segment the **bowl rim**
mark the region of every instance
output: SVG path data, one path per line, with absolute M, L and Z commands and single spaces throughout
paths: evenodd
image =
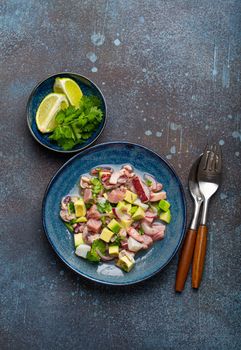
M 94 282 L 106 285 L 115 286 L 124 286 L 136 284 L 146 280 L 152 277 L 158 273 L 166 267 L 174 257 L 177 253 L 180 247 L 184 237 L 186 231 L 187 223 L 187 203 L 184 188 L 179 177 L 176 172 L 172 165 L 161 156 L 157 153 L 149 148 L 139 144 L 123 141 L 112 141 L 98 144 L 87 149 L 82 152 L 75 155 L 65 162 L 57 171 L 52 177 L 48 184 L 46 189 L 44 195 L 42 202 L 42 225 L 45 233 L 50 244 L 55 252 L 64 263 L 72 270 L 78 274 Z M 55 179 L 69 163 L 79 156 L 86 154 L 94 149 L 111 145 L 117 145 L 121 144 L 133 146 L 141 148 L 153 153 L 170 168 L 174 175 L 178 183 L 181 193 L 183 201 L 184 219 L 183 223 L 182 230 L 178 243 L 174 251 L 165 264 L 150 274 L 132 281 L 119 283 L 108 281 L 104 281 L 79 271 L 69 263 L 66 259 L 62 254 L 58 252 L 49 235 L 47 231 L 45 220 L 45 205 L 48 193 L 51 186 Z
M 80 152 L 85 149 L 91 146 L 100 136 L 104 130 L 107 122 L 107 105 L 106 100 L 102 91 L 99 86 L 95 83 L 89 78 L 83 75 L 73 72 L 68 71 L 66 72 L 61 72 L 50 75 L 40 81 L 35 85 L 30 94 L 26 105 L 26 110 L 27 124 L 31 134 L 37 142 L 46 148 L 54 152 L 65 154 L 73 154 L 77 152 Z M 29 108 L 30 104 L 31 101 L 35 93 L 39 86 L 49 79 L 63 74 L 75 75 L 81 78 L 83 78 L 90 82 L 99 92 L 103 100 L 105 108 L 104 124 L 103 125 L 99 132 L 93 140 L 85 146 L 79 149 L 73 150 L 58 150 L 47 145 L 42 142 L 38 138 L 33 131 L 29 120 L 30 114 Z

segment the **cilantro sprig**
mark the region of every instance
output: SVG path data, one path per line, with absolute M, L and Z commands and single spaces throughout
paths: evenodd
M 112 208 L 111 204 L 107 201 L 103 203 L 97 203 L 97 208 L 100 213 L 109 213 L 112 209 Z
M 120 246 L 121 244 L 122 239 L 117 233 L 114 238 L 115 238 L 112 243 L 111 245 L 110 243 L 110 247 L 112 245 L 116 245 Z
M 65 222 L 65 225 L 70 232 L 73 233 L 74 231 L 73 226 L 69 223 Z
M 148 179 L 145 180 L 145 181 L 148 187 L 151 187 L 152 185 L 152 181 Z
M 57 144 L 65 150 L 72 149 L 75 145 L 80 144 L 86 141 L 93 133 L 97 128 L 101 122 L 103 118 L 103 113 L 100 108 L 100 99 L 95 96 L 83 96 L 80 101 L 79 109 L 72 106 L 70 106 L 66 109 L 61 111 L 56 115 L 55 120 L 57 125 L 54 130 L 52 134 L 49 138 L 52 140 L 56 141 Z
M 75 213 L 75 209 L 74 204 L 75 203 L 71 202 L 69 203 L 68 204 L 68 210 L 69 214 L 71 214 Z
M 140 235 L 144 235 L 144 230 L 140 227 L 138 231 Z
M 96 249 L 97 249 L 101 252 L 99 253 L 105 254 L 106 247 L 105 243 L 101 240 L 99 239 L 95 239 L 92 244 L 91 249 L 87 254 L 87 259 L 92 262 L 98 262 L 100 261 L 100 257 L 97 252 Z
M 92 193 L 94 197 L 98 194 L 100 193 L 103 188 L 103 186 L 99 179 L 95 177 L 93 177 L 92 179 L 91 177 L 91 181 L 90 179 L 92 185 L 93 185 L 92 189 Z

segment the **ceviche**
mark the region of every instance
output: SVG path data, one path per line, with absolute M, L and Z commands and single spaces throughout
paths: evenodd
M 116 265 L 128 273 L 134 267 L 135 261 L 135 254 L 142 250 L 147 250 L 155 241 L 162 240 L 165 234 L 165 227 L 171 220 L 170 204 L 167 200 L 167 194 L 163 189 L 163 185 L 156 180 L 152 175 L 148 174 L 138 175 L 135 171 L 133 166 L 127 164 L 118 168 L 110 166 L 99 166 L 91 170 L 89 174 L 85 174 L 81 176 L 79 185 L 80 189 L 78 195 L 67 195 L 62 198 L 61 204 L 60 217 L 65 223 L 67 227 L 73 234 L 76 255 L 92 262 L 109 261 L 115 260 Z

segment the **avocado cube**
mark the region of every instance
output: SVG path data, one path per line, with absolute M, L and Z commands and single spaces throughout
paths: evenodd
M 117 206 L 121 211 L 124 206 L 125 208 L 126 203 L 124 201 L 119 201 L 117 205 Z
M 125 229 L 129 228 L 131 225 L 133 221 L 132 219 L 122 219 L 120 222 L 122 227 Z
M 114 219 L 113 218 L 107 226 L 110 230 L 117 234 L 120 230 L 121 229 L 121 225 Z
M 168 201 L 164 200 L 160 200 L 159 205 L 158 205 L 160 209 L 164 211 L 165 213 L 170 207 L 170 203 Z
M 170 223 L 171 219 L 171 213 L 169 209 L 165 212 L 162 212 L 160 215 L 160 219 L 165 222 L 168 223 Z
M 128 190 L 127 190 L 125 195 L 124 200 L 132 204 L 133 204 L 136 199 L 137 199 L 137 195 L 134 193 Z
M 121 257 L 118 261 L 116 265 L 122 269 L 126 272 L 129 272 L 133 267 L 134 266 L 134 262 L 130 260 L 127 256 L 122 256 L 124 257 Z
M 133 215 L 132 217 L 135 221 L 143 219 L 145 217 L 145 213 L 144 208 L 143 210 L 140 206 Z
M 74 204 L 76 217 L 82 217 L 86 215 L 86 209 L 85 204 L 82 198 L 78 199 Z
M 74 234 L 74 243 L 76 249 L 80 244 L 84 244 L 82 233 L 77 233 L 79 234 Z
M 132 205 L 123 201 L 120 201 L 117 206 L 121 211 L 126 212 L 127 212 L 129 215 L 132 207 Z
M 83 216 L 84 217 L 80 217 L 74 221 L 77 223 L 83 223 L 87 222 L 87 218 Z
M 109 255 L 114 256 L 118 256 L 119 252 L 119 246 L 117 245 L 111 245 L 113 246 L 109 246 Z
M 120 259 L 125 256 L 127 256 L 127 257 L 131 262 L 135 263 L 135 261 L 133 255 L 134 253 L 123 249 L 123 250 L 120 251 L 119 255 L 119 259 Z
M 131 216 L 132 215 L 137 211 L 138 207 L 139 206 L 132 206 L 130 212 Z
M 104 228 L 101 233 L 100 238 L 101 239 L 106 242 L 109 243 L 107 242 L 111 242 L 110 241 L 114 234 L 115 233 L 106 228 Z
M 128 205 L 126 202 L 125 208 L 127 208 L 123 211 L 126 211 L 130 216 L 131 214 L 132 205 L 128 203 Z

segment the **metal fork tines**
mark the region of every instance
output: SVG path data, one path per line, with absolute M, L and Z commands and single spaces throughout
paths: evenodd
M 216 145 L 210 145 L 212 146 L 207 145 L 199 166 L 199 178 L 203 177 L 204 175 L 205 179 L 210 176 L 210 177 L 215 176 L 221 173 L 221 151 L 220 146 Z
M 199 166 L 198 173 L 198 178 L 199 186 L 200 190 L 204 197 L 204 203 L 202 215 L 201 220 L 201 224 L 205 225 L 206 221 L 207 213 L 207 208 L 209 200 L 213 194 L 217 191 L 221 181 L 221 150 L 219 145 L 210 145 L 212 146 L 207 145 Z

